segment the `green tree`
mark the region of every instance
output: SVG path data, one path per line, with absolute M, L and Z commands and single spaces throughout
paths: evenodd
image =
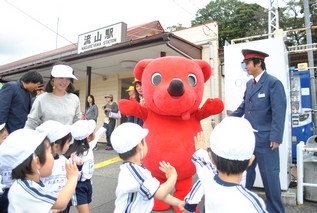
M 285 0 L 286 6 L 279 9 L 279 17 L 280 28 L 284 30 L 285 31 L 289 31 L 286 36 L 286 40 L 285 43 L 289 46 L 298 45 L 306 43 L 306 32 L 304 31 L 294 31 L 297 29 L 306 27 L 305 26 L 304 16 L 302 12 L 301 13 L 303 2 L 294 0 Z
M 241 35 L 248 36 L 252 36 L 259 35 L 267 33 L 268 27 L 268 13 L 267 9 L 264 8 L 257 4 L 245 4 L 239 6 L 236 11 L 235 18 L 235 22 L 239 28 L 240 29 L 244 31 Z
M 166 30 L 170 32 L 173 32 L 179 30 L 184 29 L 186 28 L 182 26 L 182 24 L 177 23 L 179 24 L 167 27 L 167 29 Z
M 205 23 L 211 21 L 218 21 L 219 45 L 220 47 L 224 46 L 226 40 L 229 42 L 233 39 L 259 35 L 268 33 L 268 10 L 257 4 L 249 4 L 242 2 L 239 0 L 212 0 L 206 7 L 197 11 L 195 20 L 191 21 L 192 26 Z M 306 44 L 306 30 L 297 30 L 305 27 L 303 0 L 284 0 L 285 6 L 279 8 L 279 24 L 281 29 L 288 31 L 285 42 L 288 46 Z M 311 25 L 317 26 L 317 0 L 309 0 L 309 5 L 311 17 Z M 312 30 L 312 40 L 317 42 L 317 31 L 316 28 Z M 262 40 L 263 38 L 257 38 Z
M 315 0 L 310 0 L 310 7 L 311 19 L 311 23 L 313 26 L 317 26 L 317 1 Z M 313 42 L 316 42 L 317 40 L 317 31 L 316 27 L 313 31 L 312 29 L 312 37 Z
M 284 31 L 288 31 L 285 43 L 289 46 L 294 46 L 308 43 L 307 42 L 306 37 L 306 31 L 304 30 L 305 26 L 304 10 L 303 1 L 301 0 L 284 0 L 287 6 L 279 8 L 279 20 L 280 26 Z M 317 25 L 317 0 L 309 0 L 309 8 L 311 16 L 310 19 L 312 27 Z M 317 30 L 312 28 L 312 40 L 316 42 L 317 40 Z
M 197 11 L 195 20 L 192 21 L 192 26 L 205 23 L 212 20 L 218 22 L 219 40 L 219 46 L 223 47 L 226 41 L 230 42 L 232 39 L 262 34 L 267 32 L 267 10 L 259 5 L 257 4 L 247 4 L 242 2 L 238 0 L 214 0 L 209 3 L 206 7 L 201 9 Z

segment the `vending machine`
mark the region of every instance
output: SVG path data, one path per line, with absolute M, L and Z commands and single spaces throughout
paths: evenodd
M 310 74 L 309 70 L 298 71 L 291 67 L 290 79 L 290 84 L 291 108 L 292 132 L 292 162 L 295 163 L 297 162 L 296 155 L 296 147 L 299 142 L 302 141 L 306 142 L 313 134 L 312 110 L 312 106 L 310 86 Z

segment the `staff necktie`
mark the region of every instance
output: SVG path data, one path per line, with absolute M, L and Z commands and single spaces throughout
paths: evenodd
M 257 85 L 256 84 L 256 80 L 254 78 L 253 80 L 253 86 Z

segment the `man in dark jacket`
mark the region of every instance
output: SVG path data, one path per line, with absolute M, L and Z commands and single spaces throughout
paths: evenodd
M 243 63 L 245 63 L 248 74 L 254 77 L 247 82 L 245 93 L 241 105 L 230 115 L 240 117 L 244 116 L 250 123 L 257 132 L 255 132 L 256 140 L 255 153 L 255 159 L 247 171 L 246 182 L 246 188 L 250 190 L 252 189 L 255 179 L 256 174 L 255 171 L 256 165 L 258 165 L 266 194 L 267 202 L 267 210 L 271 213 L 276 212 L 281 213 L 285 212 L 281 197 L 281 190 L 279 174 L 280 170 L 279 147 L 283 140 L 283 136 L 287 102 L 286 101 L 286 94 L 282 82 L 275 77 L 267 73 L 264 59 L 270 55 L 266 54 L 266 53 L 254 50 L 245 49 L 241 51 L 244 57 Z
M 30 70 L 30 71 L 22 75 L 22 77 L 18 81 L 6 83 L 0 90 L 0 123 L 6 123 L 7 131 L 8 129 L 9 134 L 14 131 L 18 129 L 24 128 L 26 120 L 31 108 L 32 104 L 32 99 L 31 92 L 38 88 L 39 84 L 43 83 L 43 79 L 40 73 L 34 70 Z

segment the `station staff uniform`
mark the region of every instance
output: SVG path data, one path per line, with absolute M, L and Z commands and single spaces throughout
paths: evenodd
M 257 82 L 254 86 L 253 79 L 250 79 L 246 84 L 246 88 L 242 103 L 231 115 L 232 116 L 240 117 L 244 116 L 251 124 L 255 130 L 256 142 L 254 154 L 255 154 L 255 159 L 253 163 L 247 171 L 246 184 L 246 188 L 250 190 L 252 189 L 255 179 L 255 168 L 258 164 L 266 195 L 267 201 L 267 208 L 268 212 L 276 212 L 280 213 L 285 211 L 281 198 L 281 190 L 279 174 L 280 172 L 279 148 L 271 150 L 270 143 L 273 141 L 281 144 L 283 139 L 284 126 L 286 110 L 286 97 L 283 85 L 280 80 L 264 71 L 255 79 Z M 245 49 L 241 51 L 244 56 L 244 61 L 250 60 L 256 58 L 263 60 L 269 55 L 259 51 Z

